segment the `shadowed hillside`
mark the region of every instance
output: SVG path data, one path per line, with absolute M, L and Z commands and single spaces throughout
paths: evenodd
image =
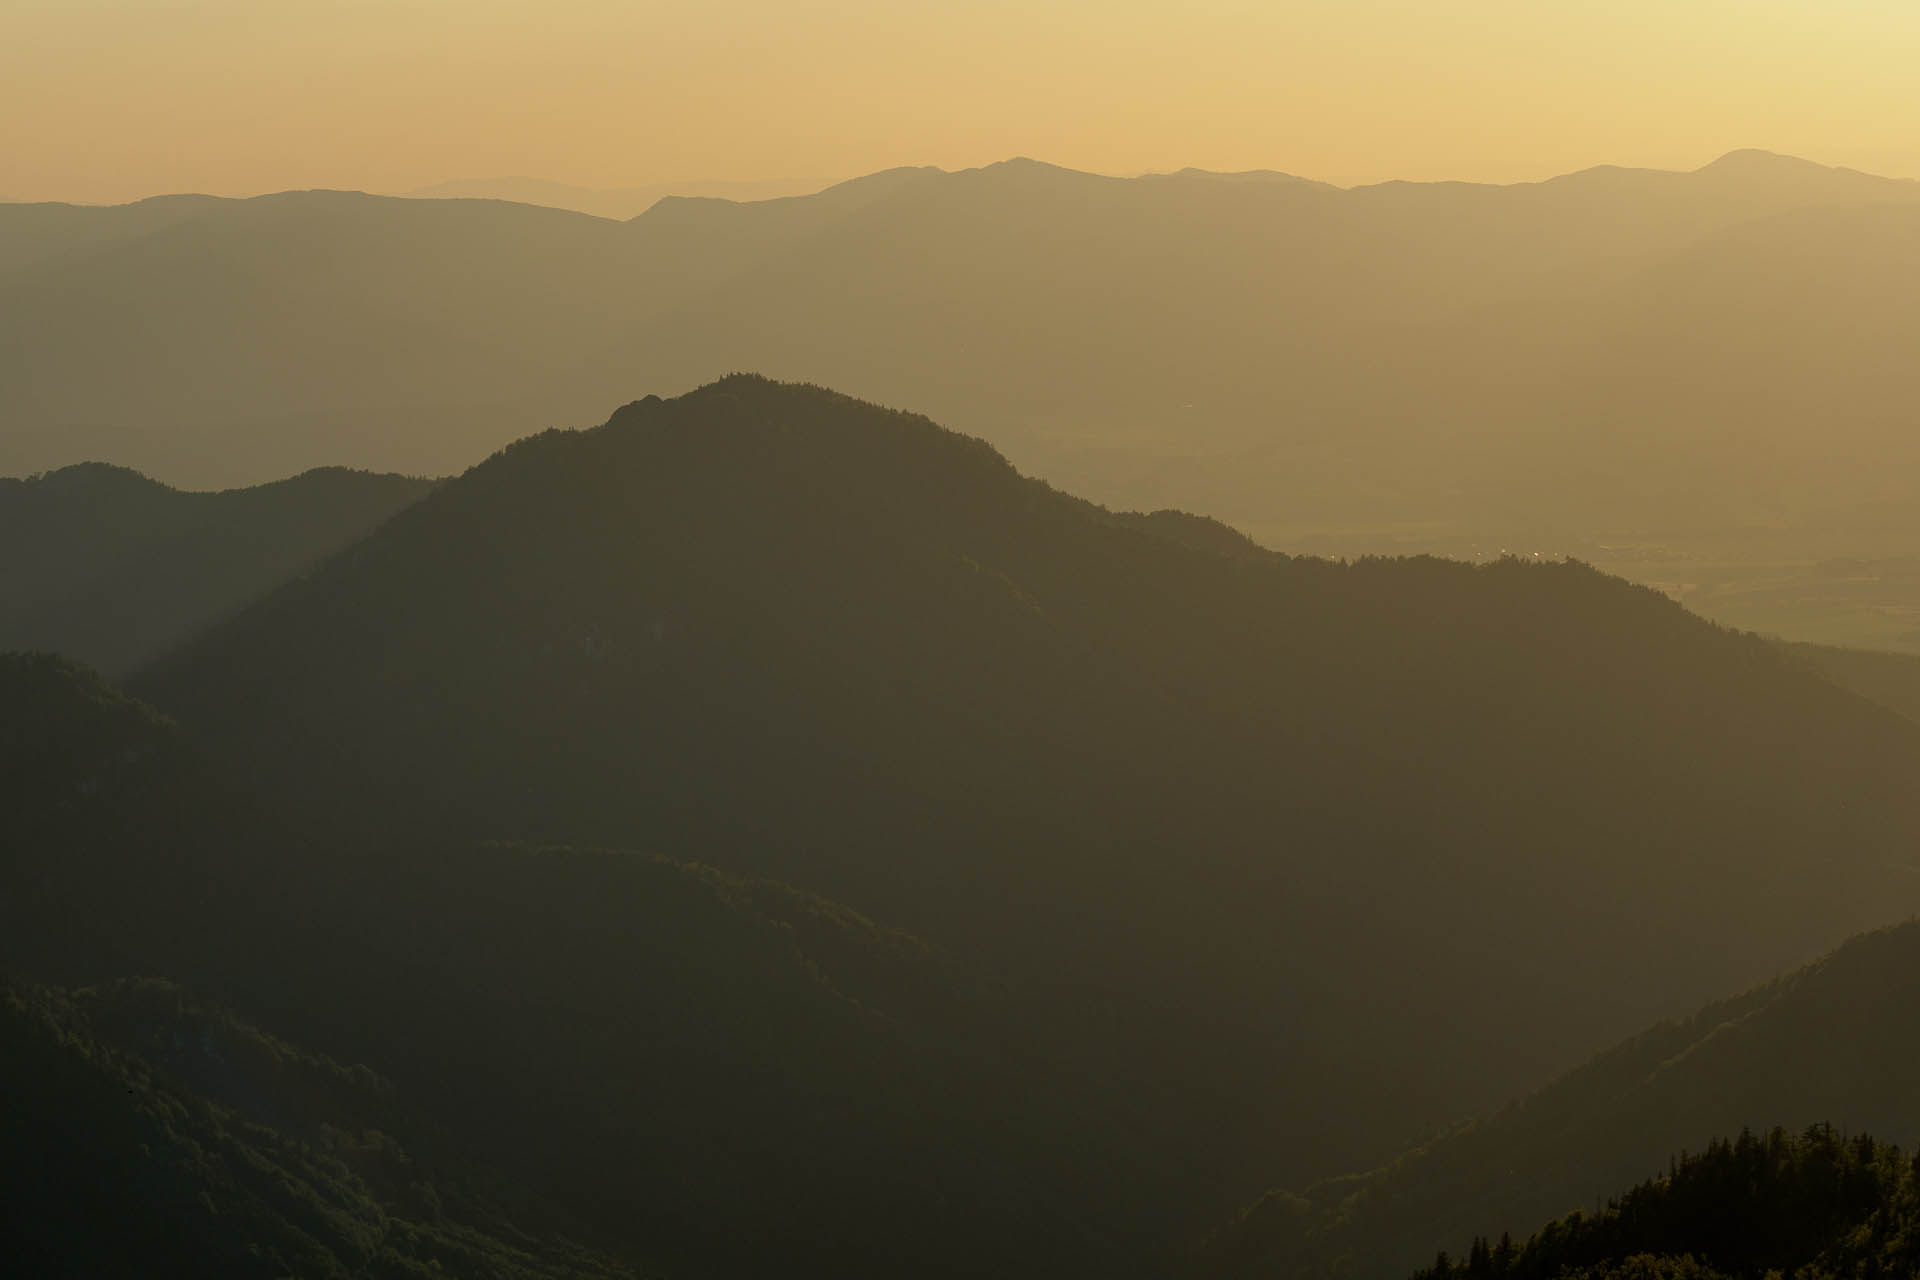
M 1273 1192 L 1208 1243 L 1200 1270 L 1206 1275 L 1264 1277 L 1402 1274 L 1443 1247 L 1461 1249 L 1475 1234 L 1490 1238 L 1593 1206 L 1598 1199 L 1657 1171 L 1674 1151 L 1703 1149 L 1717 1134 L 1829 1124 L 1910 1141 L 1920 1132 L 1920 1037 L 1909 1014 L 1920 991 L 1920 925 L 1910 924 L 1855 938 L 1815 964 L 1737 997 L 1709 1005 L 1691 1017 L 1652 1028 L 1506 1109 L 1455 1130 L 1367 1175 L 1324 1181 L 1297 1193 Z M 1644 1242 L 1623 1252 L 1685 1252 L 1657 1242 Z M 1517 1274 L 1554 1276 L 1551 1267 Z M 1711 1257 L 1703 1239 L 1692 1250 Z
M 0 757 L 0 970 L 43 981 L 104 985 L 105 995 L 13 992 L 3 1057 L 16 1080 L 5 1175 L 26 1204 L 54 1206 L 6 1226 L 15 1256 L 57 1258 L 73 1274 L 121 1273 L 138 1256 L 154 1267 L 256 1249 L 277 1274 L 412 1274 L 385 1253 L 489 1275 L 549 1274 L 565 1238 L 588 1238 L 674 1274 L 723 1277 L 782 1267 L 850 1275 L 1054 1274 L 1086 1264 L 1116 1275 L 1162 1270 L 1179 1248 L 1177 1178 L 1136 1130 L 1137 1108 L 1046 1065 L 1004 995 L 916 938 L 790 886 L 638 853 L 422 839 L 378 846 L 313 839 L 233 786 L 166 721 L 63 658 L 0 656 Z M 357 1069 L 307 1080 L 295 1054 L 166 986 L 117 981 L 128 974 L 180 980 Z M 81 1225 L 106 1215 L 130 1224 L 114 1242 L 85 1240 Z M 203 1190 L 221 1210 L 210 1222 L 199 1208 Z
M 362 1067 L 350 1069 L 292 1047 L 166 983 L 144 981 L 70 993 L 11 983 L 0 989 L 0 1052 L 10 1081 L 0 1111 L 6 1158 L 0 1162 L 0 1248 L 20 1275 L 89 1277 L 211 1274 L 267 1280 L 452 1276 L 512 1280 L 595 1280 L 639 1274 L 587 1249 L 526 1239 L 501 1211 L 453 1185 L 439 1186 L 391 1132 L 392 1086 Z
M 0 649 L 56 650 L 113 673 L 125 672 L 226 616 L 322 558 L 362 536 L 431 489 L 430 481 L 329 468 L 257 488 L 209 493 L 181 492 L 119 467 L 86 463 L 24 480 L 0 479 Z
M 47 654 L 0 653 L 0 793 L 6 838 L 0 841 L 0 964 L 12 972 L 64 983 L 142 974 L 181 974 L 189 959 L 196 972 L 221 969 L 252 940 L 250 877 L 274 863 L 257 852 L 265 847 L 291 858 L 298 848 L 252 799 L 219 778 L 173 723 L 69 659 Z
M 534 436 L 449 483 L 362 543 L 141 677 L 137 687 L 234 767 L 356 842 L 408 831 L 633 846 L 797 883 L 926 938 L 1009 987 L 1055 1062 L 1126 1105 L 1198 1202 L 1249 1194 L 1281 1165 L 1301 1178 L 1389 1153 L 1422 1125 L 1496 1102 L 1650 1019 L 1777 971 L 1920 903 L 1911 868 L 1920 744 L 1912 725 L 1833 689 L 1758 640 L 1713 629 L 1658 596 L 1573 564 L 1289 561 L 1179 518 L 1119 517 L 1023 478 L 979 441 L 819 390 L 736 376 L 679 400 L 635 402 L 597 431 Z
M 1904 654 L 1881 653 L 1809 644 L 1789 646 L 1792 657 L 1841 687 L 1888 708 L 1915 722 L 1920 722 L 1920 658 Z

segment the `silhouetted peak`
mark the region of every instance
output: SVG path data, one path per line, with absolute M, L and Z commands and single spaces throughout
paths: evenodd
M 139 492 L 154 492 L 168 490 L 167 486 L 131 468 L 98 461 L 91 461 L 70 465 L 35 477 L 34 481 L 43 491 L 65 495 L 93 495 L 106 496 Z
M 1005 182 L 1031 183 L 1044 181 L 1117 182 L 1125 180 L 1077 170 L 1023 156 L 1019 156 L 954 174 L 957 178 Z
M 943 428 L 923 416 L 881 407 L 815 384 L 779 381 L 756 372 L 734 372 L 670 400 L 653 394 L 620 407 L 600 429 L 611 434 L 647 424 L 668 423 L 709 435 L 765 434 L 770 429 L 783 438 L 834 440 L 837 450 L 885 449 L 895 456 L 922 446 L 929 449 L 960 448 L 970 455 L 989 455 L 998 467 L 1012 474 L 1012 466 L 986 443 Z
M 301 203 L 319 205 L 335 205 L 388 202 L 399 198 L 371 194 L 363 191 L 346 189 L 313 188 L 309 189 L 295 189 L 260 195 L 251 198 L 244 203 L 266 205 L 286 203 Z
M 615 430 L 689 406 L 719 400 L 737 400 L 741 395 L 782 386 L 770 379 L 756 373 L 734 372 L 676 397 L 664 398 L 656 394 L 650 394 L 623 405 L 610 416 L 602 429 Z
M 818 194 L 827 196 L 831 193 L 894 187 L 907 185 L 933 177 L 944 176 L 948 172 L 935 166 L 897 166 L 849 179 L 826 188 Z
M 1595 185 L 1616 182 L 1663 171 L 1609 164 L 1599 164 L 1552 177 L 1537 185 L 1551 187 L 1574 185 Z
M 1142 181 L 1165 181 L 1208 182 L 1222 185 L 1291 187 L 1336 190 L 1331 184 L 1280 171 L 1263 169 L 1236 171 L 1216 171 L 1189 166 L 1170 173 L 1155 173 L 1143 175 Z
M 1815 162 L 1758 148 L 1744 148 L 1730 151 L 1695 172 L 1745 176 L 1749 175 L 1790 174 L 1802 175 L 1839 172 L 1829 166 L 1821 165 Z
M 405 476 L 336 465 L 312 467 L 289 477 L 240 489 L 206 490 L 183 489 L 150 477 L 134 468 L 98 461 L 88 461 L 63 467 L 13 483 L 32 485 L 41 492 L 66 497 L 122 499 L 137 495 L 232 493 L 292 487 L 322 487 L 383 482 L 414 486 L 437 483 L 429 478 Z
M 797 511 L 851 505 L 895 513 L 884 518 L 927 519 L 935 509 L 969 523 L 987 523 L 1029 484 L 1013 465 L 983 441 L 944 428 L 923 416 L 860 401 L 820 386 L 778 382 L 754 373 L 734 373 L 677 397 L 639 399 L 624 405 L 595 430 L 547 432 L 510 446 L 439 492 L 454 507 L 496 500 L 485 496 L 504 487 L 549 493 L 568 492 L 580 503 L 657 504 L 663 486 L 676 491 L 671 501 L 702 521 L 727 510 L 759 522 L 777 506 Z
M 406 475 L 335 465 L 327 465 L 308 469 L 287 478 L 248 488 L 210 491 L 219 494 L 264 493 L 270 491 L 341 495 L 345 497 L 378 489 L 422 493 L 443 482 L 444 478 Z
M 644 211 L 627 220 L 626 225 L 631 226 L 645 225 L 654 226 L 686 223 L 717 210 L 731 210 L 745 207 L 743 203 L 716 196 L 668 194 L 656 201 Z
M 914 423 L 919 427 L 931 427 L 945 437 L 958 434 L 933 425 L 925 416 L 888 409 L 813 383 L 781 381 L 756 372 L 734 371 L 675 398 L 664 399 L 654 394 L 629 403 L 614 415 L 609 424 L 628 413 L 693 410 L 715 402 L 741 402 L 763 411 L 800 410 L 815 412 L 825 409 L 846 416 L 876 422 Z
M 1701 168 L 1709 169 L 1738 166 L 1750 166 L 1776 164 L 1784 162 L 1796 165 L 1805 165 L 1809 162 L 1762 148 L 1736 148 L 1725 153 Z
M 945 176 L 945 172 L 932 166 L 901 166 L 857 177 L 809 194 L 743 201 L 719 196 L 664 195 L 626 225 L 654 228 L 703 225 L 704 221 L 717 216 L 748 220 L 748 225 L 763 225 L 759 219 L 796 213 L 837 214 L 855 210 L 928 180 Z
M 209 206 L 231 202 L 229 198 L 200 193 L 176 193 L 152 196 L 130 203 L 134 206 L 145 208 L 162 208 L 177 207 L 182 209 Z
M 454 208 L 467 217 L 520 228 L 605 223 L 605 219 L 568 209 L 499 199 L 426 200 L 343 189 L 307 189 L 283 191 L 227 202 L 235 215 L 253 219 L 305 221 L 325 218 L 337 225 L 379 225 L 389 223 L 398 226 L 446 225 L 435 220 Z
M 1146 513 L 1126 513 L 1118 517 L 1123 522 L 1153 533 L 1160 537 L 1186 546 L 1235 559 L 1268 557 L 1274 554 L 1240 531 L 1216 519 L 1173 509 L 1161 509 Z
M 697 395 L 719 391 L 737 392 L 744 390 L 775 392 L 784 391 L 798 393 L 807 390 L 807 384 L 782 383 L 759 373 L 739 371 L 727 374 L 689 394 Z
M 616 410 L 609 421 L 619 420 L 624 415 L 628 415 L 649 412 L 665 402 L 656 394 L 650 394 L 639 399 L 627 403 Z

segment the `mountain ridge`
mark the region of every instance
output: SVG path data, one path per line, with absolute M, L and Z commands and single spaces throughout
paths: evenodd
M 1594 1026 L 1631 1030 L 1687 990 L 1701 998 L 1802 959 L 1893 910 L 1913 886 L 1878 857 L 1917 821 L 1901 761 L 1920 761 L 1914 726 L 1829 687 L 1761 641 L 1708 627 L 1660 596 L 1576 565 L 1318 562 L 1269 553 L 1204 524 L 1117 515 L 1026 478 L 985 443 L 834 393 L 739 374 L 675 400 L 635 400 L 594 431 L 543 433 L 496 454 L 359 544 L 137 679 L 134 688 L 275 793 L 318 795 L 346 838 L 410 825 L 540 842 L 631 845 L 805 886 L 951 950 L 1145 1075 L 1113 1086 L 1187 1096 L 1186 1141 L 1292 1151 L 1301 1164 L 1390 1139 L 1319 1123 L 1348 1099 L 1403 1135 L 1423 1114 L 1455 1114 L 1591 1050 Z M 1381 1039 L 1388 1011 L 1415 1021 L 1432 1054 L 1407 1064 Z M 1512 973 L 1496 957 L 1531 947 L 1539 972 Z M 1395 946 L 1373 953 L 1353 941 L 1385 932 Z
M 0 479 L 0 649 L 56 649 L 118 674 L 136 667 L 361 536 L 432 489 L 434 481 L 333 467 L 317 468 L 262 486 L 198 492 L 175 489 L 130 468 L 87 462 L 21 479 Z

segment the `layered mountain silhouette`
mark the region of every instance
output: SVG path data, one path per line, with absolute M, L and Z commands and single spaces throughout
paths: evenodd
M 1681 1019 L 1651 1028 L 1504 1110 L 1447 1133 L 1367 1175 L 1323 1181 L 1296 1193 L 1275 1191 L 1207 1245 L 1204 1272 L 1217 1275 L 1297 1276 L 1403 1274 L 1445 1247 L 1463 1260 L 1472 1237 L 1526 1236 L 1545 1222 L 1573 1213 L 1663 1170 L 1671 1154 L 1704 1151 L 1719 1137 L 1780 1126 L 1794 1132 L 1817 1124 L 1890 1136 L 1909 1144 L 1920 1131 L 1920 1048 L 1908 1011 L 1920 992 L 1920 925 L 1910 923 L 1853 939 L 1815 964 Z M 1671 1241 L 1687 1234 L 1688 1221 L 1675 1215 L 1668 1242 L 1645 1241 L 1623 1252 L 1687 1253 Z M 1695 1250 L 1705 1259 L 1714 1251 L 1697 1214 Z M 1559 1275 L 1553 1266 L 1523 1274 Z M 1776 1217 L 1791 1210 L 1775 1201 Z
M 178 491 L 123 468 L 87 463 L 22 480 L 0 479 L 0 649 L 57 651 L 116 674 L 130 670 L 358 538 L 430 489 L 430 481 L 329 468 L 251 489 L 204 493 Z
M 1705 625 L 1657 595 L 1572 564 L 1292 561 L 1193 517 L 1116 515 L 1025 478 L 981 442 L 822 390 L 737 375 L 676 400 L 634 402 L 597 430 L 533 436 L 435 490 L 365 539 L 138 676 L 134 689 L 180 722 L 215 761 L 340 846 L 368 851 L 490 839 L 632 848 L 803 887 L 926 940 L 1006 995 L 999 1018 L 1179 1184 L 1160 1201 L 1166 1219 L 1194 1225 L 1269 1186 L 1387 1156 L 1421 1126 L 1496 1103 L 1634 1028 L 1803 961 L 1843 937 L 1914 910 L 1920 734 L 1912 723 L 1835 688 L 1764 642 Z
M 963 172 L 893 170 L 805 196 L 749 203 L 668 197 L 628 224 L 496 201 L 420 201 L 309 191 L 235 202 L 184 196 L 113 209 L 0 207 L 0 411 L 9 423 L 0 469 L 26 471 L 106 455 L 182 484 L 245 484 L 327 462 L 440 474 L 541 424 L 591 420 L 639 386 L 679 390 L 745 366 L 930 410 L 1060 485 L 1114 505 L 1205 509 L 1278 544 L 1337 534 L 1345 545 L 1566 537 L 1786 528 L 1840 547 L 1861 504 L 1901 494 L 1919 465 L 1908 420 L 1920 187 L 1759 152 L 1737 152 L 1690 174 L 1605 168 L 1515 187 L 1396 183 L 1346 190 L 1270 174 L 1175 173 L 1123 181 L 1020 160 Z

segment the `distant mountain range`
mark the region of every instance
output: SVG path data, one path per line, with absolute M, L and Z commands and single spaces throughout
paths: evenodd
M 448 181 L 400 194 L 419 199 L 490 199 L 565 209 L 622 221 L 637 217 L 666 197 L 716 198 L 737 201 L 755 201 L 810 194 L 829 184 L 802 180 L 774 181 L 715 181 L 651 184 L 642 186 L 608 189 L 585 188 L 537 178 L 512 177 Z
M 108 456 L 178 484 L 239 485 L 329 462 L 437 475 L 540 425 L 596 419 L 639 387 L 671 394 L 741 367 L 824 382 L 933 412 L 1057 483 L 1118 506 L 1204 509 L 1279 545 L 1553 547 L 1618 534 L 1771 529 L 1811 547 L 1844 548 L 1859 511 L 1896 509 L 1920 472 L 1908 408 L 1920 394 L 1910 354 L 1920 293 L 1920 185 L 1740 151 L 1690 174 L 1605 168 L 1515 187 L 1395 183 L 1345 190 L 1277 175 L 1182 173 L 1117 180 L 1017 160 L 972 171 L 894 170 L 798 197 L 752 202 L 667 197 L 627 224 L 496 201 L 403 200 L 317 191 L 230 202 L 185 196 L 115 208 L 0 206 L 0 470 L 26 471 Z

